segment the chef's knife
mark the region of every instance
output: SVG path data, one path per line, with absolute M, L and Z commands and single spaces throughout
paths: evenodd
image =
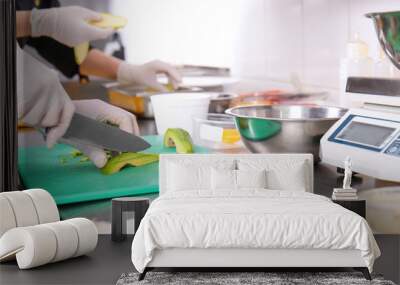
M 137 136 L 122 130 L 117 127 L 109 125 L 106 123 L 95 120 L 74 112 L 74 114 L 69 127 L 63 137 L 67 142 L 70 140 L 74 142 L 97 147 L 108 150 L 120 152 L 137 152 L 149 148 L 151 145 L 141 138 Z

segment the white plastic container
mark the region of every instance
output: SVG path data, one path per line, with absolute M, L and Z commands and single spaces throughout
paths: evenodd
M 234 149 L 243 147 L 239 132 L 236 128 L 233 116 L 226 115 L 224 114 L 210 113 L 205 117 L 207 118 L 201 117 L 202 118 L 196 117 L 193 118 L 194 124 L 194 130 L 193 139 L 195 144 L 217 150 Z
M 375 58 L 374 67 L 374 77 L 383 78 L 399 78 L 400 72 L 390 60 L 383 50 L 379 45 L 378 47 L 378 54 L 376 60 Z
M 215 93 L 188 92 L 190 93 L 168 93 L 151 96 L 151 100 L 155 118 L 158 135 L 164 135 L 164 134 L 168 128 L 181 128 L 187 130 L 192 136 L 193 132 L 193 117 L 206 118 L 208 111 L 211 96 Z
M 341 60 L 340 65 L 339 78 L 340 76 L 340 93 L 339 102 L 341 107 L 345 107 L 347 108 L 352 107 L 350 101 L 346 92 L 346 88 L 347 78 L 353 76 L 365 77 L 369 77 L 373 76 L 373 61 L 369 56 L 369 52 L 368 45 L 363 41 L 359 37 L 356 33 L 353 40 L 348 42 L 346 48 L 346 57 Z

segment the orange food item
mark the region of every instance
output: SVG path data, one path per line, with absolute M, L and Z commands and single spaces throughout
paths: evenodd
M 144 98 L 142 97 L 132 96 L 121 93 L 113 90 L 109 90 L 108 95 L 110 104 L 120 107 L 133 112 L 139 115 L 144 113 Z

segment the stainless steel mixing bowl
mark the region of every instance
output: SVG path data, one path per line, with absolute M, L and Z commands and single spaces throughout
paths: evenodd
M 381 46 L 394 65 L 400 70 L 400 11 L 393 11 L 391 12 L 382 12 L 370 13 L 366 14 L 366 17 L 371 18 L 374 23 L 376 32 Z
M 235 117 L 235 123 L 237 128 L 246 147 L 253 153 L 312 153 L 316 162 L 319 158 L 319 146 L 321 137 L 346 111 L 345 109 L 333 107 L 310 105 L 258 105 L 256 106 L 245 106 L 235 107 L 227 110 L 226 113 Z

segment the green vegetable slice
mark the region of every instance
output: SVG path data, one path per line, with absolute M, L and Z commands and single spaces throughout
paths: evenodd
M 164 139 L 164 146 L 167 147 L 176 147 L 176 152 L 182 154 L 189 153 L 193 153 L 194 151 L 192 140 L 189 133 L 183 129 L 179 128 L 170 128 L 165 132 Z
M 105 166 L 101 169 L 102 173 L 108 175 L 113 174 L 120 171 L 124 167 L 128 165 L 135 166 L 140 166 L 155 162 L 159 160 L 159 154 L 149 154 L 139 153 L 125 152 L 127 153 L 122 153 L 116 156 L 109 159 Z

